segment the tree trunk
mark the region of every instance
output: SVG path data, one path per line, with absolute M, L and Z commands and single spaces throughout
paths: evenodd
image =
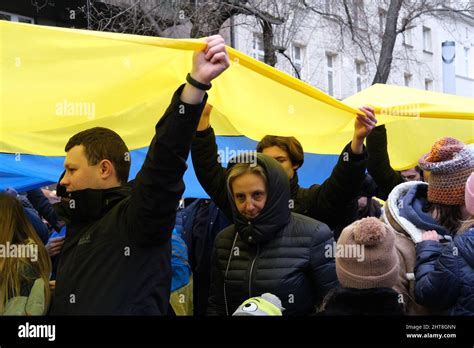
M 379 59 L 377 65 L 377 71 L 372 84 L 380 83 L 385 84 L 387 81 L 390 73 L 393 56 L 393 52 L 397 35 L 397 23 L 399 16 L 401 7 L 403 3 L 403 0 L 391 0 L 387 15 L 385 29 L 382 40 L 382 44 Z
M 273 29 L 272 24 L 267 21 L 263 20 L 261 22 L 263 34 L 264 57 L 264 62 L 269 65 L 274 67 L 277 63 L 276 50 L 274 44 L 274 33 Z

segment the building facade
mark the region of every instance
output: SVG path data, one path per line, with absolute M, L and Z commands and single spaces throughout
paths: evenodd
M 276 32 L 274 43 L 278 45 L 284 44 L 286 55 L 291 58 L 293 65 L 283 54 L 277 54 L 277 68 L 295 76 L 297 68 L 302 80 L 322 90 L 338 99 L 343 99 L 371 85 L 376 71 L 375 61 L 378 59 L 387 10 L 377 1 L 366 1 L 363 3 L 365 14 L 359 19 L 358 30 L 365 52 L 363 53 L 353 41 L 347 31 L 341 34 L 340 25 L 329 17 L 306 11 L 298 16 L 297 26 L 286 30 L 294 32 L 292 37 L 281 38 L 281 32 Z M 414 22 L 407 31 L 397 36 L 388 83 L 397 85 L 440 92 L 444 92 L 443 77 L 442 43 L 446 41 L 455 42 L 455 55 L 454 59 L 456 94 L 474 98 L 474 17 L 467 14 L 446 13 L 431 17 L 426 16 Z M 259 60 L 264 61 L 263 39 L 260 26 L 254 18 L 247 16 L 237 16 L 233 27 L 235 48 Z M 329 4 L 327 10 L 331 9 Z

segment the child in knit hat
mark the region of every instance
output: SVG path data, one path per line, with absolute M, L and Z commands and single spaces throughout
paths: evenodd
M 428 183 L 416 182 L 407 182 L 399 185 L 391 192 L 384 208 L 383 217 L 384 221 L 392 226 L 396 232 L 396 244 L 401 266 L 399 278 L 395 288 L 399 293 L 403 294 L 407 309 L 407 314 L 423 315 L 438 314 L 445 314 L 422 307 L 415 302 L 415 276 L 416 254 L 415 245 L 423 241 L 423 233 L 427 231 L 435 231 L 441 238 L 441 243 L 449 243 L 456 234 L 464 220 L 469 216 L 465 207 L 465 187 L 468 177 L 474 170 L 474 145 L 466 145 L 458 140 L 448 137 L 444 137 L 436 142 L 429 153 L 421 157 L 419 164 L 420 168 L 428 173 Z
M 392 228 L 374 217 L 369 217 L 357 221 L 346 227 L 342 232 L 337 242 L 335 255 L 336 259 L 336 271 L 341 287 L 334 290 L 326 297 L 323 306 L 323 313 L 329 315 L 403 315 L 403 307 L 399 296 L 392 288 L 397 281 L 399 272 L 399 261 L 395 246 L 395 233 Z
M 416 302 L 429 307 L 447 310 L 450 315 L 474 315 L 474 196 L 474 173 L 471 173 L 466 183 L 464 195 L 465 201 L 465 208 L 472 215 L 459 231 L 452 242 L 445 246 L 439 243 L 440 236 L 434 231 L 423 232 L 423 241 L 416 246 L 417 259 L 416 268 L 416 284 L 415 288 Z

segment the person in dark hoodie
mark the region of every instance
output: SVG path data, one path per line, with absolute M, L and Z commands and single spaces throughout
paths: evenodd
M 212 261 L 211 284 L 208 311 L 208 315 L 232 315 L 242 302 L 249 298 L 268 292 L 278 297 L 285 309 L 282 315 L 304 315 L 311 314 L 329 290 L 338 284 L 335 269 L 334 258 L 325 256 L 325 249 L 334 242 L 333 235 L 328 226 L 323 223 L 302 215 L 291 212 L 288 203 L 290 196 L 290 188 L 286 173 L 278 162 L 272 158 L 263 154 L 248 153 L 250 155 L 233 158 L 227 174 L 227 188 L 231 202 L 234 224 L 221 231 L 216 237 Z
M 229 60 L 222 37 L 216 35 L 208 38 L 205 50 L 194 53 L 192 70 L 187 79 L 188 83 L 179 87 L 165 113 L 155 127 L 155 133 L 143 165 L 132 184 L 127 184 L 130 165 L 128 149 L 119 135 L 109 129 L 97 127 L 83 131 L 73 136 L 66 145 L 65 174 L 61 181 L 69 196 L 67 209 L 69 213 L 67 233 L 58 268 L 55 293 L 50 314 L 55 315 L 160 315 L 168 313 L 171 279 L 171 238 L 177 207 L 184 190 L 183 175 L 187 167 L 186 161 L 194 134 L 207 98 L 205 90 L 211 87 L 210 82 L 229 67 Z
M 302 146 L 296 138 L 270 135 L 265 136 L 257 145 L 257 151 L 272 157 L 277 160 L 284 169 L 290 182 L 290 207 L 293 212 L 305 215 L 326 223 L 338 235 L 343 228 L 357 219 L 358 215 L 358 205 L 355 199 L 360 190 L 364 179 L 367 162 L 367 154 L 363 145 L 365 139 L 378 122 L 373 114 L 364 114 L 365 110 L 361 108 L 361 115 L 357 116 L 354 125 L 353 140 L 343 149 L 338 161 L 329 178 L 321 185 L 315 184 L 308 188 L 299 187 L 297 171 L 304 163 L 304 154 Z M 210 197 L 225 214 L 228 219 L 232 220 L 232 211 L 225 188 L 226 180 L 225 169 L 220 165 L 214 131 L 210 124 L 211 107 L 207 105 L 198 126 L 198 130 L 191 149 L 193 164 L 199 182 Z
M 341 286 L 334 289 L 325 298 L 321 314 L 330 315 L 404 315 L 404 307 L 400 300 L 400 295 L 391 288 L 397 283 L 399 271 L 399 262 L 395 244 L 395 233 L 392 228 L 374 217 L 368 217 L 357 221 L 344 229 L 333 252 L 336 258 L 336 268 L 337 276 Z

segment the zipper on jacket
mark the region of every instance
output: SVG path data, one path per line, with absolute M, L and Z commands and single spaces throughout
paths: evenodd
M 252 297 L 251 293 L 251 289 L 252 277 L 253 267 L 258 256 L 259 250 L 259 244 L 257 244 L 257 251 L 254 260 L 252 262 L 250 270 L 249 279 L 249 298 L 251 298 Z

